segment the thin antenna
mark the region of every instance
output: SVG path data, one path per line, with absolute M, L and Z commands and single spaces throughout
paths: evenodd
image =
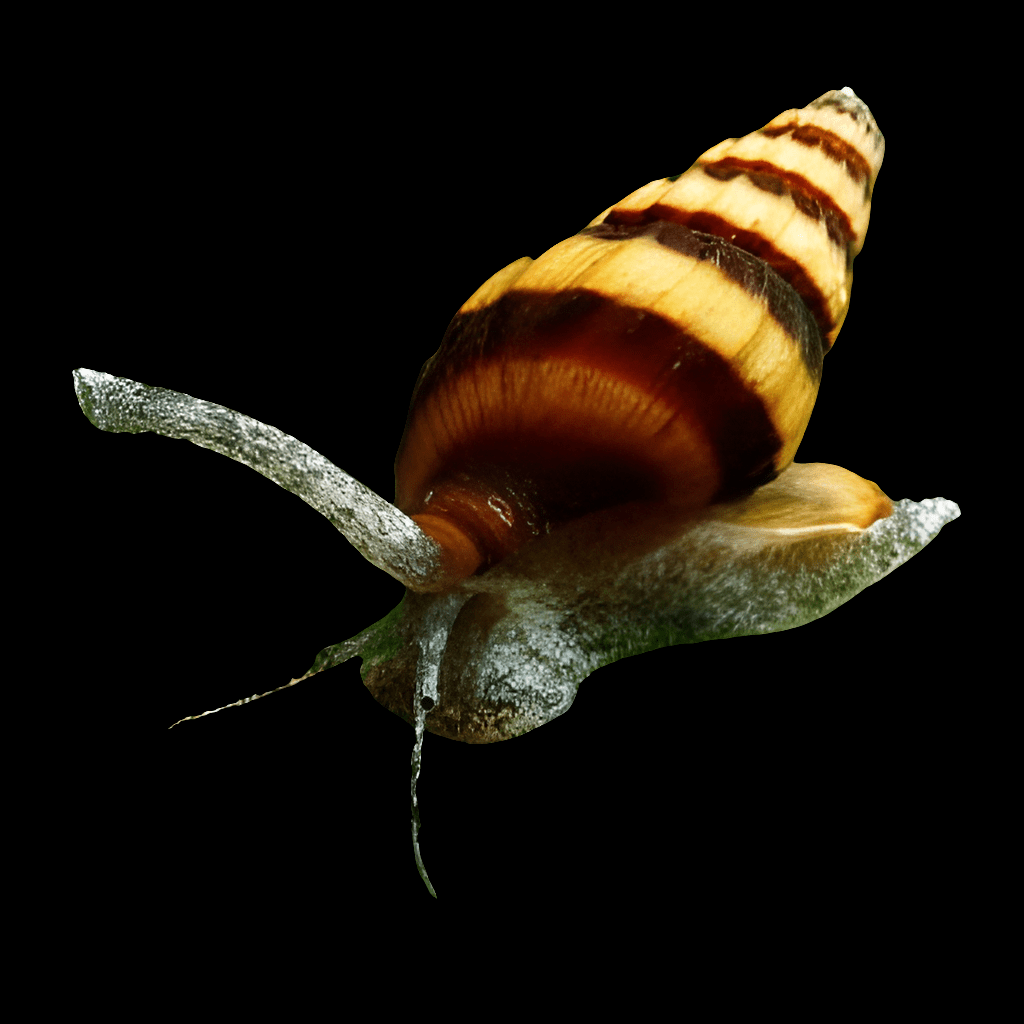
M 243 705 L 270 695 L 295 685 L 308 678 L 308 673 L 302 677 L 294 678 L 289 682 L 266 692 L 249 696 L 223 706 L 194 715 L 187 716 L 177 721 L 167 728 L 171 729 L 185 721 L 194 720 L 229 708 Z

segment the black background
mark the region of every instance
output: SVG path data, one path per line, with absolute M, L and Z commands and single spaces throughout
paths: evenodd
M 179 440 L 98 433 L 76 409 L 69 371 L 78 364 L 185 392 L 234 408 L 295 435 L 386 497 L 393 493 L 392 463 L 414 378 L 460 304 L 491 274 L 521 255 L 537 256 L 644 182 L 686 169 L 705 149 L 848 84 L 870 105 L 888 142 L 865 247 L 857 262 L 851 311 L 832 354 L 799 460 L 833 462 L 874 480 L 893 498 L 967 500 L 957 365 L 969 313 L 943 302 L 926 214 L 942 186 L 929 172 L 942 118 L 914 90 L 833 60 L 768 75 L 714 61 L 684 68 L 582 48 L 545 56 L 538 68 L 396 64 L 386 53 L 368 74 L 339 70 L 337 56 L 195 55 L 148 75 L 145 62 L 98 64 L 63 109 L 67 179 L 55 200 L 60 228 L 46 265 L 57 287 L 42 326 L 61 329 L 54 404 L 76 493 L 66 543 L 66 635 L 75 650 L 82 726 L 109 771 L 97 799 L 135 833 L 132 857 L 160 859 L 158 884 L 170 897 L 213 908 L 241 888 L 270 906 L 320 906 L 337 913 L 358 896 L 405 907 L 447 906 L 466 920 L 563 906 L 573 900 L 655 903 L 667 912 L 767 922 L 781 912 L 807 920 L 926 916 L 951 816 L 967 816 L 961 772 L 974 727 L 958 625 L 966 564 L 964 520 L 948 526 L 925 552 L 821 621 L 781 634 L 663 650 L 605 668 L 586 681 L 567 715 L 518 740 L 479 748 L 428 736 L 420 787 L 423 854 L 442 902 L 432 904 L 413 867 L 408 820 L 409 727 L 369 698 L 354 661 L 279 695 L 166 731 L 174 720 L 280 684 L 308 669 L 317 651 L 374 623 L 401 599 L 402 587 L 363 560 L 321 516 L 248 469 Z

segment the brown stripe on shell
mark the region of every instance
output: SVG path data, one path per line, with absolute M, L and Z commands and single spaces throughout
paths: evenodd
M 792 273 L 808 292 L 818 293 L 818 306 L 824 309 L 824 301 L 808 277 L 796 263 L 751 232 L 731 231 L 740 241 L 726 241 L 716 226 L 727 226 L 718 218 L 705 217 L 708 228 L 693 223 L 701 214 L 690 214 L 688 226 L 672 220 L 656 218 L 630 224 L 616 223 L 613 212 L 604 223 L 583 229 L 580 234 L 597 238 L 619 241 L 644 235 L 681 254 L 702 261 L 713 262 L 718 269 L 752 296 L 764 301 L 769 313 L 796 344 L 809 377 L 816 383 L 820 382 L 824 352 L 823 335 L 819 322 L 800 292 L 789 278 L 787 272 Z M 751 252 L 747 240 L 777 259 L 780 268 L 762 252 Z
M 704 437 L 717 462 L 718 486 L 710 498 L 721 502 L 774 479 L 781 467 L 775 463 L 784 445 L 763 403 L 726 359 L 670 319 L 598 292 L 576 288 L 555 293 L 513 289 L 484 307 L 456 315 L 438 351 L 423 368 L 413 396 L 407 428 L 396 460 L 397 506 L 409 514 L 420 514 L 427 496 L 441 479 L 469 478 L 489 466 L 490 483 L 500 490 L 501 474 L 529 476 L 534 510 L 551 524 L 624 501 L 651 499 L 666 494 L 672 474 L 688 467 L 661 466 L 661 479 L 639 477 L 634 456 L 626 462 L 587 447 L 591 440 L 584 424 L 589 394 L 583 388 L 573 395 L 581 411 L 563 410 L 564 427 L 555 437 L 549 433 L 550 412 L 542 397 L 515 405 L 520 426 L 509 432 L 507 415 L 481 416 L 461 409 L 454 415 L 432 406 L 456 393 L 493 397 L 521 366 L 591 367 L 606 379 L 624 381 L 674 408 L 681 422 Z M 528 421 L 537 408 L 546 421 L 532 428 Z M 601 469 L 588 484 L 579 475 L 596 466 Z M 620 484 L 633 473 L 632 492 L 623 494 Z M 451 436 L 440 438 L 430 424 L 442 424 Z M 459 424 L 472 421 L 472 431 L 460 432 Z M 645 440 L 638 437 L 634 446 L 641 452 Z M 611 484 L 606 488 L 599 479 L 606 474 Z M 722 245 L 709 236 L 708 245 Z
M 768 126 L 760 130 L 760 134 L 772 140 L 788 134 L 793 141 L 809 148 L 816 147 L 835 162 L 843 165 L 852 179 L 865 187 L 865 198 L 869 199 L 871 195 L 871 168 L 868 161 L 857 148 L 834 133 L 817 125 L 790 123 Z
M 726 157 L 715 162 L 701 165 L 703 172 L 715 180 L 725 181 L 744 173 L 758 189 L 779 197 L 788 195 L 801 213 L 817 221 L 824 221 L 829 238 L 837 246 L 848 247 L 856 234 L 846 213 L 839 207 L 828 193 L 814 185 L 802 175 L 780 169 L 771 163 L 763 160 L 754 161 L 731 157 Z
M 684 226 L 694 231 L 713 235 L 765 262 L 795 290 L 815 320 L 820 338 L 827 338 L 836 325 L 828 307 L 828 303 L 814 279 L 801 264 L 757 232 L 743 229 L 717 215 L 703 211 L 686 211 L 670 206 L 656 203 L 645 210 L 611 210 L 603 224 L 621 227 L 636 227 L 659 221 L 668 222 Z M 820 362 L 816 379 L 820 379 Z M 594 228 L 587 228 L 585 232 L 593 232 Z

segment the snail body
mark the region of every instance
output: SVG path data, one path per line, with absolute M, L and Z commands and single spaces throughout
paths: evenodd
M 494 275 L 461 307 L 417 382 L 396 463 L 396 504 L 442 547 L 444 569 L 421 589 L 444 590 L 499 563 L 526 543 L 580 517 L 622 505 L 668 508 L 685 517 L 739 498 L 774 480 L 791 465 L 817 396 L 824 353 L 831 347 L 848 310 L 853 260 L 863 243 L 884 142 L 867 107 L 848 90 L 829 92 L 803 109 L 787 111 L 753 134 L 724 142 L 705 153 L 687 172 L 643 186 L 536 260 L 519 259 Z M 892 510 L 887 498 L 869 485 L 854 519 L 864 526 Z
M 213 449 L 255 469 L 316 508 L 370 561 L 406 585 L 405 598 L 389 614 L 350 639 L 323 649 L 302 679 L 359 656 L 363 681 L 376 700 L 416 727 L 412 764 L 413 838 L 419 872 L 433 893 L 419 854 L 416 790 L 424 730 L 472 744 L 518 737 L 567 711 L 582 680 L 603 665 L 662 647 L 795 628 L 827 614 L 921 550 L 960 510 L 946 498 L 893 502 L 873 483 L 839 466 L 793 462 L 818 392 L 822 366 L 849 309 L 853 259 L 862 248 L 884 143 L 869 109 L 847 88 L 780 115 L 758 132 L 714 146 L 685 173 L 649 182 L 535 260 L 522 257 L 492 276 L 463 304 L 417 380 L 395 463 L 395 503 L 389 503 L 294 437 L 220 405 L 84 368 L 74 372 L 78 401 L 91 422 L 105 431 L 153 431 Z M 623 715 L 636 729 L 641 707 L 660 687 L 644 685 L 621 694 Z

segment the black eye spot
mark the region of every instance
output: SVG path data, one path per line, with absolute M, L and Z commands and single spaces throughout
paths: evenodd
M 421 700 L 421 705 L 424 710 L 429 711 L 435 706 L 435 702 L 429 697 L 423 697 Z

